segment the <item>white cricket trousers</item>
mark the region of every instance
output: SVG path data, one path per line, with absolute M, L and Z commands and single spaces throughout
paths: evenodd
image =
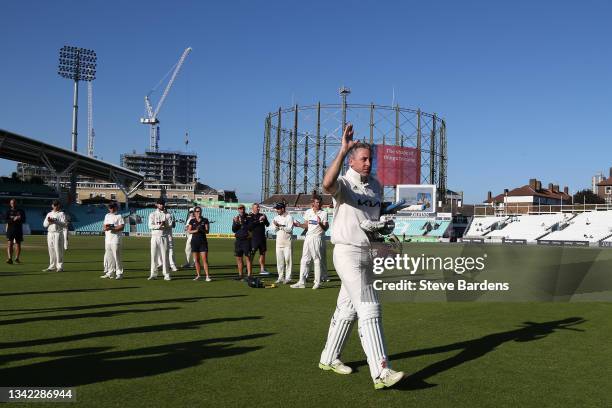
M 290 280 L 292 272 L 292 249 L 291 245 L 288 246 L 276 247 L 276 254 L 278 277 L 279 280 Z
M 111 237 L 105 239 L 104 271 L 107 276 L 112 276 L 114 275 L 119 276 L 123 276 L 123 270 L 121 258 L 121 241 L 119 237 Z
M 59 270 L 63 269 L 63 260 L 65 248 L 64 245 L 64 236 L 63 232 L 48 232 L 47 237 L 48 250 L 50 261 L 49 268 Z
M 169 267 L 168 258 L 168 237 L 164 235 L 151 235 L 151 277 L 155 277 L 158 275 L 157 270 L 157 266 L 158 258 L 161 260 L 162 271 L 165 278 L 170 276 L 168 272 Z
M 323 249 L 324 241 L 321 236 L 313 235 L 307 236 L 304 241 L 303 250 L 300 265 L 300 272 L 299 283 L 305 283 L 309 273 L 311 263 L 314 263 L 314 273 L 315 271 L 314 283 L 318 285 L 321 281 L 321 275 L 323 268 L 324 256 L 323 258 L 324 251 Z
M 333 251 L 333 260 L 336 271 L 341 280 L 341 286 L 335 311 L 332 317 L 325 347 L 321 356 L 321 363 L 328 364 L 339 358 L 349 336 L 354 320 L 358 318 L 359 334 L 362 346 L 366 355 L 372 378 L 375 379 L 379 377 L 383 368 L 390 367 L 387 356 L 382 326 L 381 310 L 377 294 L 373 287 L 373 273 L 372 256 L 369 248 L 364 248 L 350 245 L 336 244 Z
M 186 260 L 186 264 L 190 265 L 194 265 L 193 255 L 191 247 L 191 242 L 193 235 L 194 234 L 187 233 L 185 251 Z
M 167 235 L 167 258 L 169 265 L 172 270 L 177 269 L 177 268 L 174 261 L 174 245 L 173 236 L 171 235 Z M 161 253 L 157 256 L 156 263 L 157 266 L 161 266 L 162 262 Z

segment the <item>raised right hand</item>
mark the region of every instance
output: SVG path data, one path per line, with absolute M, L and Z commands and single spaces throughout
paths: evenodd
M 348 123 L 345 128 L 343 132 L 342 139 L 342 149 L 344 152 L 348 152 L 353 146 L 356 142 L 353 139 L 354 133 L 353 129 L 353 125 L 350 123 Z

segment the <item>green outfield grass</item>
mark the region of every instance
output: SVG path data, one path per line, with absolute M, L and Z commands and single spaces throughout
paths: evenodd
M 346 377 L 319 370 L 317 365 L 340 284 L 334 273 L 329 249 L 328 264 L 334 281 L 321 290 L 295 290 L 285 286 L 274 289 L 252 289 L 232 279 L 236 275 L 231 240 L 210 240 L 210 265 L 214 282 L 192 282 L 193 270 L 175 272 L 173 281 L 147 281 L 149 266 L 149 240 L 144 238 L 124 239 L 125 280 L 100 280 L 103 252 L 102 237 L 72 237 L 63 273 L 40 272 L 47 264 L 45 237 L 27 237 L 22 265 L 0 264 L 0 386 L 76 386 L 79 406 L 99 406 L 202 407 L 206 406 L 433 407 L 556 407 L 561 406 L 600 407 L 612 405 L 612 346 L 612 303 L 390 303 L 383 306 L 384 326 L 389 354 L 395 368 L 411 374 L 395 389 L 375 392 L 355 329 L 342 359 L 358 371 Z M 537 256 L 539 249 L 513 247 L 514 255 Z M 183 240 L 177 238 L 177 263 L 183 263 Z M 301 243 L 294 248 L 294 277 L 298 269 Z M 274 271 L 274 251 L 270 251 L 269 266 Z M 504 247 L 491 247 L 490 251 L 505 251 Z M 439 246 L 441 251 L 457 247 Z

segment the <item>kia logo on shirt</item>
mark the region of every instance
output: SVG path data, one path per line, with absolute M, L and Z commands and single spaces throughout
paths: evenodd
M 374 204 L 371 200 L 364 200 L 358 199 L 357 201 L 358 205 L 362 206 L 375 207 L 379 207 L 381 206 L 381 202 L 380 201 L 376 201 Z

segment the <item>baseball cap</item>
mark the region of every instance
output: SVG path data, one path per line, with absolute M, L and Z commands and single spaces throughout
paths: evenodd
M 279 202 L 275 204 L 274 209 L 279 209 L 284 208 L 286 207 L 285 203 L 281 202 Z
M 190 207 L 192 208 L 189 208 L 188 212 L 190 212 L 188 213 L 194 212 L 194 207 Z
M 245 205 L 241 204 L 236 208 L 240 209 L 243 208 L 241 209 L 245 209 Z

